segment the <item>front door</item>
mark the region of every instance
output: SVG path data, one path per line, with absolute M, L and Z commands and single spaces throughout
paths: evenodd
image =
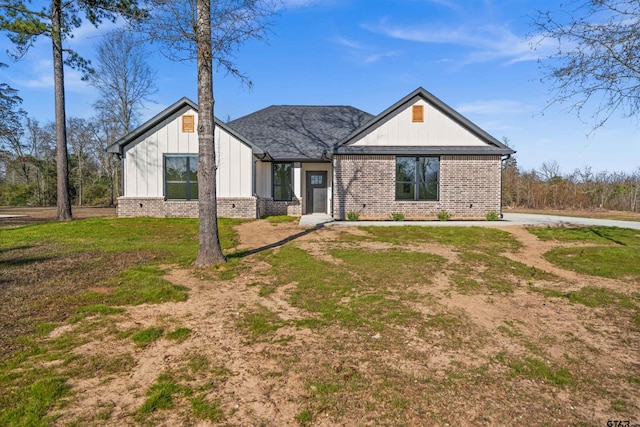
M 306 214 L 317 213 L 327 213 L 327 171 L 307 171 L 306 176 Z

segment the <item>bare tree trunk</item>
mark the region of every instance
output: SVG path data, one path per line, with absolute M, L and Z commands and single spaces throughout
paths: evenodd
M 83 171 L 82 154 L 81 154 L 78 157 L 78 206 L 82 206 L 83 188 Z
M 198 83 L 198 102 L 199 106 L 198 117 L 199 159 L 198 165 L 199 229 L 199 242 L 198 255 L 195 263 L 197 267 L 204 267 L 226 261 L 221 249 L 219 241 L 217 221 L 216 186 L 216 169 L 214 143 L 214 113 L 213 74 L 211 28 L 211 7 L 210 0 L 196 0 L 196 32 Z
M 56 132 L 57 190 L 57 220 L 62 221 L 70 220 L 72 216 L 71 206 L 69 194 L 68 175 L 68 159 L 66 135 L 65 101 L 64 84 L 64 77 L 62 52 L 61 13 L 61 0 L 52 0 L 52 39 L 54 74 L 55 108 Z

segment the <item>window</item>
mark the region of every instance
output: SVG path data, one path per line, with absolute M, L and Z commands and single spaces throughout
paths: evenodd
M 195 119 L 194 115 L 183 115 L 182 118 L 182 132 L 189 133 L 191 133 L 195 131 Z
M 198 176 L 197 178 L 198 159 L 198 155 L 165 155 L 164 164 L 165 194 L 167 200 L 198 200 Z
M 420 123 L 424 122 L 424 106 L 422 105 L 416 105 L 412 106 L 412 122 L 420 122 Z
M 439 168 L 439 157 L 396 157 L 396 200 L 430 200 L 434 201 L 438 200 Z
M 293 170 L 292 163 L 273 163 L 273 174 L 272 178 L 273 186 L 273 199 L 277 201 L 288 201 L 292 200 L 293 176 Z

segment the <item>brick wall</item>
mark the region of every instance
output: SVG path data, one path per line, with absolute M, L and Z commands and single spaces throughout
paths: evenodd
M 275 201 L 270 198 L 259 198 L 259 212 L 261 217 L 276 215 L 302 216 L 302 204 L 300 199 L 295 198 L 291 201 Z
M 500 156 L 440 156 L 440 199 L 436 201 L 395 201 L 395 155 L 339 155 L 334 157 L 334 199 L 333 216 L 337 219 L 345 219 L 347 213 L 351 210 L 359 212 L 361 219 L 388 219 L 391 212 L 402 212 L 407 219 L 435 219 L 438 211 L 445 210 L 452 214 L 453 218 L 484 218 L 488 211 L 500 211 L 500 196 L 501 163 Z
M 137 198 L 129 197 L 118 197 L 117 212 L 118 217 L 138 217 L 142 216 L 151 217 L 165 217 L 164 202 L 164 198 L 136 197 Z
M 137 217 L 141 216 L 154 217 L 179 217 L 198 218 L 198 201 L 166 201 L 162 198 L 132 197 L 119 197 L 118 202 L 117 211 L 118 217 Z M 218 217 L 235 218 L 256 218 L 257 201 L 256 198 L 217 198 Z
M 217 201 L 218 216 L 226 218 L 257 218 L 257 208 L 258 200 L 254 197 L 249 197 L 247 198 L 218 198 Z

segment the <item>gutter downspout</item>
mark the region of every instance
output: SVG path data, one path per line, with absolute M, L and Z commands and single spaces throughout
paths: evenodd
M 125 157 L 123 154 L 119 153 L 118 152 L 117 156 L 120 161 L 120 175 L 119 192 L 120 196 L 116 197 L 116 207 L 117 205 L 117 198 L 121 196 L 124 196 L 124 181 L 125 175 L 124 177 L 125 171 Z
M 510 153 L 505 157 L 501 159 L 500 181 L 500 218 L 502 221 L 503 217 L 503 183 L 504 163 L 505 161 L 511 158 L 511 157 Z
M 257 194 L 257 163 L 258 159 L 254 157 L 253 164 L 253 173 L 252 192 L 254 196 L 255 198 L 256 196 L 256 219 L 260 219 L 261 218 L 260 209 L 260 204 L 259 202 L 260 198 Z
M 334 218 L 334 198 L 335 194 L 334 175 L 335 171 L 334 169 L 333 156 L 328 156 L 326 150 L 323 154 L 330 162 L 331 168 L 330 166 L 332 182 L 331 183 L 331 195 L 330 214 L 331 218 Z

